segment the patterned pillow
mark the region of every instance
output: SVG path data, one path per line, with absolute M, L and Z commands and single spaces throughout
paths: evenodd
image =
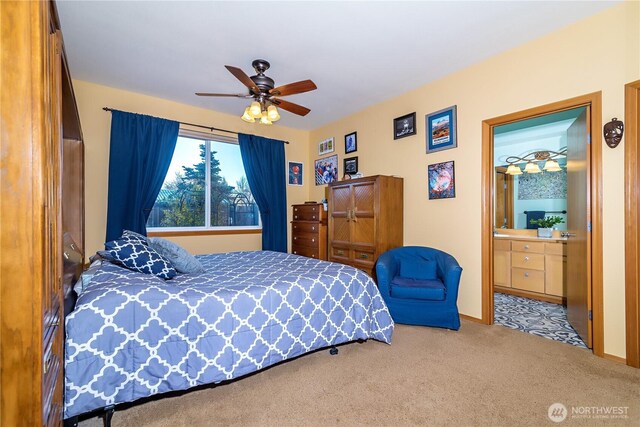
M 149 246 L 155 250 L 170 261 L 178 272 L 183 273 L 197 274 L 205 272 L 205 270 L 201 263 L 191 254 L 185 249 L 176 243 L 162 238 L 154 237 L 148 239 Z
M 132 240 L 137 240 L 147 245 L 149 244 L 149 239 L 145 236 L 141 234 L 128 230 L 124 230 L 122 235 L 119 239 Z
M 147 274 L 151 274 L 164 279 L 171 279 L 177 275 L 177 271 L 169 261 L 153 249 L 148 246 L 137 238 L 124 238 L 105 243 L 107 250 L 108 256 L 118 263 L 131 270 Z

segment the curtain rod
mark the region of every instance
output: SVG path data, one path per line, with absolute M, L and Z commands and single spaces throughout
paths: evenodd
M 214 127 L 190 123 L 186 122 L 178 121 L 178 123 L 185 125 L 207 129 L 212 132 L 214 131 L 218 131 L 235 134 L 238 135 L 238 132 L 228 130 Z M 103 110 L 110 112 L 115 110 L 109 107 L 103 107 Z M 283 141 L 286 145 L 290 143 L 287 141 Z

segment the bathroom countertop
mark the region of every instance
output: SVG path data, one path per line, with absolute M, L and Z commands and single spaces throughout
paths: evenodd
M 567 237 L 554 237 L 548 238 L 533 236 L 514 234 L 501 234 L 499 233 L 492 236 L 496 239 L 501 239 L 520 240 L 541 241 L 546 242 L 563 241 L 567 241 Z

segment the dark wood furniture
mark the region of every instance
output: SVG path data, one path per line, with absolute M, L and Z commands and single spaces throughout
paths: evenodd
M 0 217 L 0 273 L 2 280 L 0 291 L 0 426 L 59 426 L 62 422 L 64 321 L 63 298 L 70 291 L 81 268 L 84 244 L 84 224 L 83 145 L 78 116 L 60 30 L 55 4 L 49 1 L 25 2 L 3 2 L 0 12 L 3 56 L 11 60 L 1 61 L 0 74 L 2 91 L 0 109 L 3 130 L 0 145 L 2 156 L 2 169 Z
M 323 260 L 327 260 L 327 215 L 321 203 L 298 204 L 292 205 L 293 213 L 292 211 L 291 232 L 292 246 L 291 253 L 299 255 Z
M 403 178 L 377 175 L 369 177 L 336 182 L 328 185 L 329 216 L 328 220 L 329 236 L 329 260 L 354 266 L 374 277 L 375 264 L 379 256 L 387 250 L 403 245 Z

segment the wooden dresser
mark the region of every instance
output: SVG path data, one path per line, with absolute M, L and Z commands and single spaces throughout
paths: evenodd
M 292 214 L 291 231 L 292 253 L 299 255 L 323 260 L 327 260 L 327 215 L 323 208 L 323 204 L 317 203 L 309 203 L 292 205 Z
M 2 61 L 0 75 L 2 91 L 0 111 L 3 129 L 1 142 L 2 164 L 0 219 L 0 273 L 2 280 L 0 291 L 0 426 L 57 426 L 62 424 L 64 349 L 64 322 L 63 297 L 69 292 L 81 269 L 84 243 L 84 149 L 78 116 L 55 5 L 50 1 L 2 2 L 0 10 L 3 56 L 11 60 Z M 78 261 L 68 269 L 65 253 Z
M 566 242 L 552 239 L 496 239 L 494 241 L 494 291 L 502 292 L 561 304 L 566 297 L 564 287 L 566 264 Z
M 329 260 L 354 266 L 374 277 L 375 263 L 380 255 L 390 249 L 403 245 L 403 178 L 377 175 L 369 177 L 336 182 L 328 185 L 329 216 L 328 220 L 329 234 Z

